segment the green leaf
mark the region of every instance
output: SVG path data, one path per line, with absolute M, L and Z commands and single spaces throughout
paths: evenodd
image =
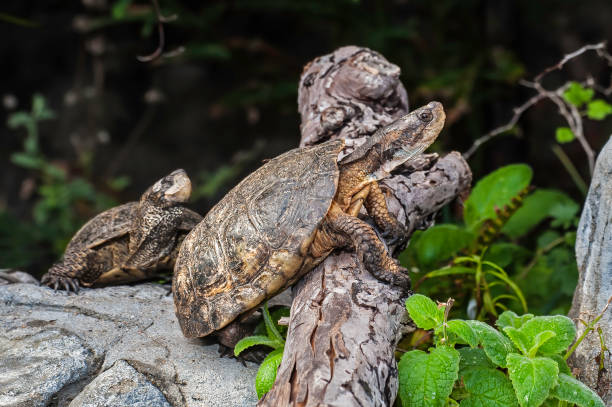
M 445 276 L 449 275 L 466 274 L 474 274 L 476 269 L 462 266 L 451 266 L 435 270 L 430 272 L 425 275 L 426 278 L 431 278 Z
M 535 316 L 532 314 L 525 314 L 519 317 L 515 312 L 511 311 L 505 311 L 499 316 L 495 324 L 501 329 L 510 326 L 518 329 L 526 322 Z
M 503 328 L 504 333 L 510 338 L 516 347 L 520 350 L 522 354 L 527 355 L 529 351 L 531 343 L 530 338 L 527 338 L 522 331 L 513 327 L 510 326 Z
M 444 319 L 444 307 L 440 308 L 429 298 L 420 294 L 414 294 L 406 300 L 406 308 L 411 318 L 419 328 L 427 330 L 432 329 L 441 324 Z
M 466 347 L 458 349 L 461 358 L 459 368 L 460 375 L 466 370 L 475 367 L 485 367 L 495 368 L 495 366 L 487 356 L 483 349 L 479 348 L 473 348 Z
M 464 204 L 464 218 L 466 225 L 470 228 L 477 226 L 480 222 L 486 219 L 491 219 L 496 217 L 495 208 L 503 206 L 510 203 L 512 198 L 516 196 L 531 183 L 532 171 L 530 167 L 524 164 L 513 164 L 501 168 L 484 177 L 477 183 L 469 197 Z
M 262 313 L 267 333 L 269 338 L 280 342 L 284 344 L 284 339 L 278 330 L 275 323 L 272 318 L 269 312 L 267 302 L 262 306 Z
M 564 357 L 558 354 L 543 354 L 542 356 L 550 358 L 554 360 L 557 364 L 559 368 L 559 372 L 570 376 L 572 375 L 571 370 L 568 365 Z
M 535 338 L 541 332 L 549 330 L 554 332 L 555 336 L 543 343 L 539 350 L 542 353 L 559 353 L 565 351 L 571 344 L 574 340 L 576 334 L 576 330 L 573 321 L 567 317 L 560 315 L 554 316 L 538 316 L 526 322 L 520 329 L 527 337 Z
M 455 336 L 460 339 L 459 343 L 466 344 L 473 348 L 477 348 L 479 341 L 477 334 L 474 330 L 470 324 L 463 320 L 452 320 L 447 322 L 447 332 Z
M 398 365 L 399 385 L 399 394 L 403 407 L 441 407 L 445 405 L 446 399 L 450 394 L 454 384 L 458 377 L 459 359 L 459 352 L 453 348 L 446 346 L 433 348 L 429 354 L 419 350 L 409 351 L 403 355 Z
M 560 201 L 550 209 L 549 214 L 555 219 L 551 222 L 551 226 L 556 227 L 561 226 L 567 229 L 572 225 L 575 217 L 580 208 L 578 204 L 573 201 Z
M 528 258 L 531 254 L 530 251 L 519 245 L 511 243 L 501 242 L 503 243 L 495 243 L 491 245 L 484 255 L 484 260 L 486 260 L 496 264 L 503 268 L 507 267 L 513 263 L 516 263 Z
M 45 97 L 39 94 L 34 94 L 32 102 L 32 118 L 36 120 L 42 120 L 51 119 L 55 117 L 54 112 L 47 107 Z
M 113 5 L 111 14 L 114 20 L 115 19 L 121 19 L 127 16 L 127 8 L 131 5 L 132 1 L 133 0 L 117 0 Z
M 555 132 L 555 137 L 558 143 L 562 144 L 571 142 L 575 139 L 575 135 L 574 134 L 569 127 L 558 127 Z
M 558 369 L 556 362 L 548 358 L 539 357 L 537 358 L 530 358 L 514 353 L 510 353 L 507 358 L 508 372 L 517 396 L 519 404 L 523 407 L 534 407 L 538 406 L 546 400 L 552 387 L 557 383 Z
M 556 336 L 555 332 L 548 330 L 540 332 L 533 338 L 533 344 L 528 352 L 528 357 L 534 357 L 540 348 L 548 341 Z
M 541 222 L 548 217 L 556 217 L 558 214 L 558 209 L 553 209 L 560 206 L 574 207 L 578 205 L 564 193 L 556 190 L 546 189 L 538 189 L 524 199 L 522 205 L 510 218 L 500 231 L 505 234 L 514 239 L 524 235 Z
M 277 349 L 283 347 L 283 343 L 265 336 L 257 335 L 259 336 L 252 336 L 246 337 L 242 339 L 235 345 L 234 350 L 234 355 L 237 356 L 243 351 L 248 348 L 253 346 L 262 345 L 268 346 Z
M 512 384 L 506 375 L 502 372 L 498 370 L 489 368 L 470 368 L 463 376 L 464 385 L 469 395 L 466 399 L 462 400 L 460 404 L 461 407 L 506 407 L 517 406 L 518 404 Z
M 581 107 L 584 103 L 589 102 L 592 98 L 594 94 L 594 90 L 589 88 L 585 88 L 579 83 L 575 82 L 571 82 L 567 90 L 563 93 L 563 97 L 567 102 L 576 106 L 577 107 Z
M 19 111 L 11 114 L 8 118 L 7 122 L 7 126 L 12 129 L 15 129 L 21 126 L 28 126 L 32 124 L 33 120 L 28 112 Z
M 460 250 L 470 245 L 474 238 L 472 233 L 456 225 L 444 224 L 434 226 L 424 231 L 414 246 L 419 264 L 424 267 L 430 266 L 450 258 Z
M 576 404 L 580 407 L 604 407 L 604 404 L 600 397 L 592 390 L 581 382 L 566 374 L 560 372 L 558 380 L 558 386 L 554 387 L 551 392 L 551 396 L 561 400 Z
M 39 157 L 35 156 L 25 153 L 19 152 L 11 154 L 11 160 L 14 164 L 25 168 L 32 169 L 41 169 L 44 165 L 44 160 Z
M 590 119 L 597 120 L 603 120 L 607 115 L 612 114 L 612 106 L 605 101 L 601 99 L 597 99 L 588 103 L 587 108 L 587 115 Z
M 283 349 L 277 349 L 268 354 L 267 356 L 263 361 L 260 366 L 257 373 L 255 385 L 258 398 L 262 397 L 270 390 L 274 383 L 277 373 L 278 368 L 282 360 L 283 353 Z
M 502 367 L 506 367 L 506 358 L 509 353 L 516 351 L 512 343 L 508 338 L 498 331 L 484 322 L 473 320 L 467 321 L 477 333 L 480 339 L 480 343 L 489 359 L 498 366 Z

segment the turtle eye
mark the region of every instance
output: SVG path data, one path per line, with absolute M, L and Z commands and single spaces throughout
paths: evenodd
M 422 111 L 424 112 L 419 113 L 419 119 L 425 122 L 430 122 L 433 118 L 433 116 L 431 112 L 427 111 Z

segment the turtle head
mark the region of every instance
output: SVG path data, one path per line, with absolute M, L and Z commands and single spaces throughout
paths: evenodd
M 369 168 L 371 180 L 379 180 L 388 176 L 392 170 L 421 153 L 434 142 L 443 127 L 445 120 L 445 113 L 441 103 L 434 101 L 405 115 L 388 125 L 380 129 L 362 145 L 355 150 L 341 161 L 342 164 L 358 160 L 371 153 L 375 153 L 376 159 L 370 162 Z
M 177 169 L 168 175 L 160 179 L 145 192 L 142 196 L 141 201 L 148 201 L 153 203 L 158 206 L 167 207 L 186 202 L 189 198 L 191 194 L 191 182 L 186 172 L 182 169 Z
M 445 121 L 445 113 L 441 103 L 433 101 L 426 105 L 413 111 L 378 131 L 379 144 L 378 149 L 381 153 L 381 165 L 374 176 L 378 179 L 383 177 L 397 167 L 421 153 L 433 143 L 442 129 Z

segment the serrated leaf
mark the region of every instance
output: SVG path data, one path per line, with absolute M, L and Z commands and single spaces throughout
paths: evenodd
M 594 90 L 589 88 L 585 88 L 579 83 L 575 82 L 571 82 L 567 90 L 563 93 L 563 97 L 567 102 L 572 104 L 577 107 L 581 107 L 584 103 L 589 102 L 592 98 L 594 94 Z
M 562 144 L 571 142 L 575 139 L 575 135 L 569 127 L 557 127 L 555 133 L 555 137 L 558 143 Z
M 464 204 L 464 220 L 468 228 L 476 227 L 482 220 L 496 218 L 495 208 L 503 206 L 510 203 L 512 198 L 516 196 L 531 183 L 532 171 L 530 167 L 524 164 L 513 164 L 501 168 L 491 173 L 480 180 L 473 189 L 469 197 Z
M 507 359 L 508 372 L 517 396 L 518 401 L 521 407 L 534 407 L 539 406 L 542 402 L 548 398 L 551 388 L 557 383 L 558 369 L 556 362 L 548 358 L 539 357 L 535 358 L 530 358 L 514 353 L 509 353 Z
M 477 334 L 472 327 L 466 321 L 462 320 L 452 320 L 447 322 L 447 332 L 455 336 L 460 339 L 459 343 L 466 344 L 473 348 L 477 348 L 479 341 Z
M 277 373 L 278 368 L 282 360 L 283 353 L 283 349 L 277 349 L 268 354 L 259 367 L 256 377 L 255 385 L 258 398 L 262 397 L 270 390 L 274 383 Z
M 270 338 L 266 336 L 257 335 L 253 336 L 246 337 L 242 339 L 235 345 L 234 350 L 234 355 L 238 357 L 241 352 L 250 347 L 260 345 L 268 346 L 277 349 L 283 347 L 283 343 L 276 340 Z
M 411 318 L 419 328 L 427 330 L 432 329 L 441 324 L 444 319 L 444 308 L 439 308 L 432 300 L 425 296 L 420 294 L 414 294 L 406 300 L 406 308 Z
M 535 316 L 532 314 L 525 314 L 519 317 L 515 312 L 511 311 L 505 311 L 499 316 L 495 324 L 498 328 L 502 329 L 509 326 L 513 327 L 518 329 L 526 322 Z
M 558 354 L 543 354 L 542 356 L 550 358 L 554 360 L 557 364 L 559 368 L 559 372 L 567 375 L 572 376 L 571 370 L 568 365 L 564 357 Z
M 569 207 L 577 204 L 563 192 L 550 189 L 538 189 L 524 199 L 522 205 L 510 218 L 500 231 L 505 234 L 514 239 L 524 235 L 541 222 L 548 217 L 556 217 L 557 215 L 554 208 L 558 206 L 565 206 Z
M 604 403 L 598 395 L 594 391 L 584 384 L 570 376 L 560 372 L 558 380 L 558 386 L 554 387 L 551 392 L 551 396 L 564 401 L 576 404 L 580 407 L 604 407 Z
M 556 336 L 555 332 L 548 330 L 540 332 L 533 338 L 532 345 L 528 352 L 528 356 L 532 357 L 535 356 L 539 349 L 548 341 Z
M 530 338 L 527 338 L 520 330 L 510 326 L 503 328 L 504 333 L 510 338 L 515 346 L 525 355 L 527 355 L 530 347 Z
M 445 225 L 436 225 L 424 231 L 413 247 L 416 253 L 418 262 L 423 268 L 450 258 L 460 250 L 470 245 L 474 238 L 473 234 L 465 229 L 454 225 L 447 224 Z
M 460 376 L 464 370 L 474 367 L 496 368 L 495 366 L 487 356 L 483 349 L 479 348 L 473 348 L 465 347 L 458 349 L 460 356 L 459 373 L 460 371 Z
M 470 368 L 463 376 L 464 386 L 468 393 L 468 397 L 460 402 L 460 407 L 510 407 L 517 406 L 518 404 L 514 390 L 510 381 L 504 373 L 498 370 L 489 368 Z
M 409 351 L 403 355 L 398 365 L 399 387 L 399 393 L 402 406 L 407 407 L 443 407 L 452 390 L 454 384 L 458 377 L 459 359 L 459 352 L 451 347 L 442 346 L 432 349 L 429 354 L 419 350 Z
M 551 222 L 551 226 L 556 227 L 561 226 L 565 228 L 569 228 L 572 224 L 575 217 L 580 208 L 578 204 L 573 201 L 560 201 L 555 205 L 550 208 L 549 213 L 553 218 L 553 221 Z
M 554 316 L 538 316 L 526 322 L 520 329 L 527 337 L 535 338 L 540 333 L 547 330 L 554 332 L 555 336 L 546 341 L 538 350 L 542 353 L 559 353 L 565 351 L 575 339 L 576 331 L 574 324 L 570 318 L 560 315 Z
M 597 120 L 603 120 L 607 116 L 612 114 L 612 106 L 605 101 L 601 99 L 597 99 L 588 103 L 587 108 L 587 115 L 590 119 Z
M 498 366 L 502 367 L 506 367 L 506 358 L 508 354 L 515 351 L 514 345 L 512 343 L 508 338 L 498 331 L 484 322 L 473 320 L 467 321 L 478 334 L 480 343 L 489 359 Z

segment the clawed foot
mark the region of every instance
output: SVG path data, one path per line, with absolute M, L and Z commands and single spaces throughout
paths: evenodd
M 407 241 L 407 235 L 408 237 L 407 229 L 404 225 L 398 222 L 395 227 L 389 229 L 381 234 L 385 241 L 388 247 L 395 247 L 394 251 L 401 250 Z
M 41 283 L 48 286 L 56 291 L 60 289 L 64 290 L 69 293 L 72 292 L 78 294 L 80 286 L 79 280 L 71 277 L 61 276 L 51 274 L 47 273 L 41 278 Z

